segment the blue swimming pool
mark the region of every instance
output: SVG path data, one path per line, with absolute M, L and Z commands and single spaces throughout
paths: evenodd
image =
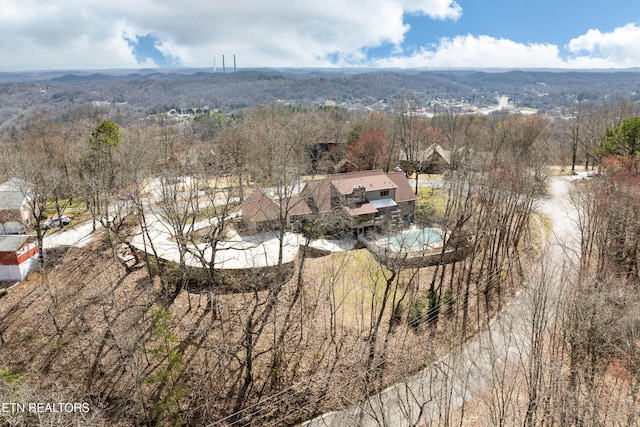
M 422 228 L 420 229 L 414 229 L 406 230 L 393 236 L 388 237 L 387 241 L 389 246 L 396 250 L 402 249 L 411 251 L 412 250 L 427 248 L 434 248 L 441 247 L 443 243 L 443 230 L 436 228 Z

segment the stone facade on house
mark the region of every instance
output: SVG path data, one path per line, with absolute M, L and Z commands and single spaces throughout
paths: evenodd
M 416 198 L 403 171 L 386 173 L 381 170 L 371 170 L 329 175 L 325 178 L 308 181 L 297 196 L 279 201 L 288 225 L 301 228 L 315 216 L 332 212 L 336 214 L 336 224 L 359 233 L 375 228 L 401 227 L 408 222 L 413 213 Z M 248 199 L 243 202 L 242 208 L 246 223 L 252 228 L 258 229 L 266 224 L 275 224 L 279 214 L 278 202 L 271 199 L 259 190 L 255 190 Z

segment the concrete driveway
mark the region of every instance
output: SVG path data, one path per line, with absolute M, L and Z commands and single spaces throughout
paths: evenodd
M 444 357 L 418 374 L 390 387 L 356 406 L 327 414 L 302 424 L 306 427 L 341 426 L 391 426 L 396 427 L 421 425 L 437 419 L 446 411 L 451 411 L 496 385 L 516 369 L 528 357 L 534 312 L 532 308 L 536 300 L 542 293 L 546 293 L 546 320 L 550 321 L 555 314 L 553 310 L 561 296 L 562 285 L 559 272 L 567 263 L 577 260 L 579 246 L 576 213 L 570 202 L 569 191 L 571 181 L 581 176 L 551 178 L 549 188 L 549 197 L 541 202 L 540 211 L 552 219 L 552 232 L 544 252 L 546 256 L 532 276 L 530 281 L 508 306 L 491 321 L 488 328 L 464 344 L 456 351 Z
M 92 233 L 93 225 L 91 221 L 75 224 L 67 226 L 62 229 L 56 229 L 56 231 L 48 230 L 43 239 L 43 245 L 44 249 L 49 249 L 66 246 L 82 247 L 90 242 L 94 234 Z M 95 227 L 102 227 L 98 223 Z

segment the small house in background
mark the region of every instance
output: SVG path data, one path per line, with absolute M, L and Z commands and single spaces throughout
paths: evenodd
M 413 162 L 409 161 L 403 152 L 400 158 L 400 165 L 403 170 L 412 171 L 416 170 L 421 173 L 438 174 L 446 172 L 451 166 L 452 154 L 450 150 L 445 150 L 439 143 L 434 143 L 425 149 L 418 152 Z
M 28 204 L 30 200 L 28 195 L 26 195 L 20 181 L 14 179 L 6 182 L 0 185 L 0 234 L 19 234 L 23 232 L 25 227 L 30 225 L 34 219 Z
M 328 142 L 318 143 L 314 144 L 309 147 L 309 155 L 311 166 L 311 170 L 315 173 L 326 173 L 333 174 L 343 172 L 346 170 L 347 159 L 346 158 L 347 144 L 343 142 L 338 142 L 330 141 Z
M 38 248 L 36 244 L 33 236 L 21 235 L 0 235 L 0 281 L 20 281 L 24 279 L 30 271 L 32 271 L 37 265 Z
M 421 162 L 422 172 L 438 174 L 443 173 L 449 169 L 451 165 L 452 157 L 450 150 L 445 150 L 439 143 L 434 143 L 427 149 L 423 159 Z

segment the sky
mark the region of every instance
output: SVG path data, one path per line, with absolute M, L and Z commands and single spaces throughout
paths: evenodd
M 0 0 L 0 71 L 10 71 L 180 67 L 210 67 L 222 72 L 222 55 L 228 71 L 232 69 L 234 54 L 238 69 L 260 67 L 390 67 L 428 69 L 449 68 L 532 68 L 599 69 L 640 67 L 640 1 L 634 0 L 367 0 L 109 0 Z

